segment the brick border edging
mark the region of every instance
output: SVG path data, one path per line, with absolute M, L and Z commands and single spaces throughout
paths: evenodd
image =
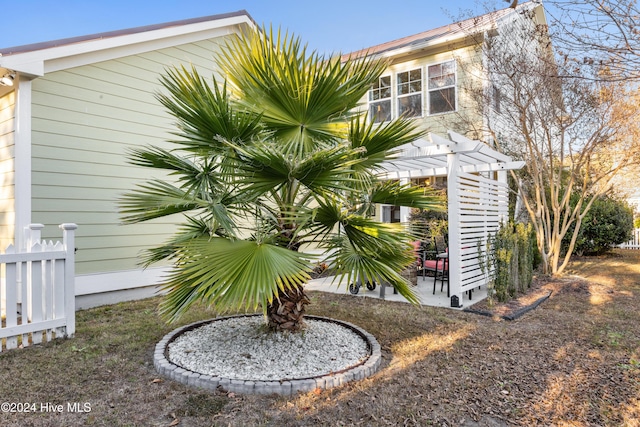
M 331 322 L 349 329 L 357 334 L 367 343 L 370 354 L 363 362 L 342 371 L 320 376 L 287 380 L 263 381 L 239 380 L 202 374 L 181 367 L 168 359 L 168 345 L 181 334 L 212 322 L 231 318 L 257 316 L 255 315 L 236 315 L 222 317 L 193 323 L 176 329 L 163 337 L 156 345 L 154 353 L 154 367 L 160 375 L 189 386 L 215 391 L 219 388 L 232 392 L 246 394 L 269 394 L 292 395 L 298 392 L 307 392 L 316 389 L 328 389 L 371 376 L 379 369 L 381 362 L 381 348 L 374 336 L 357 326 L 347 322 L 319 316 L 304 316 L 308 319 Z

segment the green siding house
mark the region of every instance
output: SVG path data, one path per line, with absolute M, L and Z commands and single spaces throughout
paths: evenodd
M 76 242 L 76 293 L 79 307 L 108 302 L 123 291 L 131 297 L 150 295 L 164 269 L 160 267 L 143 270 L 137 266 L 137 256 L 141 250 L 166 240 L 174 231 L 174 224 L 164 219 L 151 224 L 121 226 L 117 206 L 117 199 L 145 176 L 141 169 L 127 164 L 126 153 L 132 147 L 149 144 L 162 145 L 169 138 L 173 123 L 153 95 L 160 89 L 159 78 L 168 67 L 179 65 L 194 66 L 205 76 L 215 73 L 214 56 L 219 45 L 230 35 L 257 29 L 246 11 L 225 14 L 12 48 L 0 48 L 0 77 L 8 76 L 0 88 L 0 253 L 12 242 L 18 247 L 24 246 L 24 228 L 33 223 L 44 224 L 43 239 L 59 239 L 58 223 L 78 223 Z
M 221 43 L 234 34 L 259 30 L 246 11 L 226 14 L 12 48 L 0 48 L 0 252 L 11 242 L 20 248 L 25 246 L 25 228 L 34 223 L 44 224 L 43 239 L 59 239 L 58 223 L 76 223 L 76 283 L 77 307 L 84 307 L 152 295 L 166 267 L 160 266 L 143 270 L 137 264 L 138 253 L 164 241 L 175 231 L 175 223 L 166 219 L 138 225 L 121 225 L 116 200 L 137 183 L 149 178 L 141 168 L 126 164 L 127 149 L 148 144 L 163 146 L 170 137 L 174 124 L 154 96 L 160 88 L 159 78 L 168 67 L 179 65 L 194 66 L 205 76 L 215 73 L 214 56 Z M 530 2 L 383 44 L 350 54 L 356 57 L 366 54 L 387 58 L 389 67 L 361 104 L 378 123 L 405 113 L 427 129 L 441 136 L 453 131 L 472 139 L 486 139 L 486 135 L 472 129 L 482 129 L 495 112 L 489 104 L 479 110 L 467 88 L 477 85 L 488 88 L 482 69 L 484 39 L 518 20 L 529 19 L 536 23 L 545 23 L 542 5 Z M 389 179 L 444 179 L 454 170 L 447 164 L 453 152 L 448 149 L 413 159 L 420 165 L 389 175 Z M 465 173 L 506 176 L 507 160 L 494 153 L 493 157 L 481 160 L 482 168 L 472 164 L 461 166 Z M 409 213 L 405 208 L 392 211 L 386 206 L 376 212 L 380 219 L 406 221 Z M 457 145 L 456 141 L 449 141 L 447 147 Z

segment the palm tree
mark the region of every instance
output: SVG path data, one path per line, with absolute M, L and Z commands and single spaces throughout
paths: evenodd
M 381 163 L 392 156 L 398 147 L 423 135 L 410 120 L 401 119 L 374 126 L 356 107 L 386 67 L 384 62 L 368 59 L 341 61 L 339 57 L 328 58 L 307 50 L 296 37 L 264 30 L 235 38 L 223 46 L 218 62 L 225 80 L 213 76 L 210 84 L 194 69 L 172 68 L 161 79 L 165 92 L 156 96 L 177 122 L 175 150 L 147 147 L 130 152 L 129 160 L 133 165 L 169 171 L 169 180 L 150 180 L 122 197 L 120 205 L 124 223 L 137 223 L 177 213 L 184 214 L 185 221 L 171 240 L 146 252 L 141 264 L 146 266 L 161 260 L 171 260 L 173 267 L 164 284 L 167 293 L 160 310 L 170 320 L 174 320 L 199 300 L 221 310 L 262 308 L 271 330 L 300 330 L 305 307 L 309 302 L 303 287 L 318 257 L 305 253 L 305 248 L 320 249 L 342 279 L 388 282 L 411 302 L 418 302 L 416 295 L 398 273 L 413 261 L 411 236 L 400 227 L 373 221 L 368 214 L 376 202 L 423 208 L 438 208 L 441 202 L 435 195 L 391 181 L 383 182 L 376 177 Z

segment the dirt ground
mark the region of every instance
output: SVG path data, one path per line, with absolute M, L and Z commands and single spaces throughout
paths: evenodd
M 312 292 L 309 314 L 333 317 L 359 325 L 374 335 L 382 347 L 384 359 L 381 369 L 370 378 L 330 390 L 320 390 L 290 397 L 242 395 L 220 391 L 213 393 L 192 389 L 158 377 L 151 364 L 153 349 L 158 339 L 178 325 L 165 325 L 156 314 L 157 299 L 121 304 L 79 312 L 76 338 L 0 354 L 0 401 L 67 405 L 71 402 L 89 403 L 90 411 L 36 411 L 32 413 L 0 413 L 1 426 L 312 426 L 528 426 L 640 426 L 640 251 L 618 251 L 608 256 L 575 258 L 565 277 L 550 279 L 538 277 L 530 292 L 506 304 L 489 306 L 485 301 L 471 308 L 492 312 L 492 316 L 340 295 Z M 501 318 L 550 294 L 547 300 L 514 321 Z M 181 324 L 215 315 L 203 309 L 192 312 Z

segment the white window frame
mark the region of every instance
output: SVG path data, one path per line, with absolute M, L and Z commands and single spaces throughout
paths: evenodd
M 491 97 L 492 105 L 494 112 L 500 114 L 502 109 L 501 104 L 502 94 L 498 86 L 494 83 L 491 86 L 492 92 Z
M 443 61 L 426 65 L 426 89 L 428 108 L 428 114 L 429 116 L 445 114 L 455 112 L 458 110 L 458 88 L 457 67 L 457 63 L 455 59 Z M 431 81 L 430 68 L 436 66 L 445 64 L 448 63 L 453 63 L 453 84 L 432 88 L 430 86 Z M 431 99 L 431 94 L 434 92 L 441 91 L 445 89 L 450 89 L 453 88 L 454 94 L 453 98 L 454 108 L 446 111 L 432 112 Z
M 406 69 L 395 73 L 395 84 L 394 86 L 396 90 L 395 95 L 396 116 L 401 117 L 400 109 L 401 111 L 400 104 L 402 99 L 406 98 L 419 96 L 419 100 L 420 110 L 418 114 L 407 116 L 409 118 L 419 118 L 424 117 L 424 95 L 425 91 L 424 78 L 424 67 L 420 66 Z M 407 72 L 408 81 L 401 84 L 410 86 L 412 82 L 420 81 L 420 90 L 416 92 L 409 92 L 404 94 L 400 94 L 400 88 L 399 75 Z M 420 71 L 420 79 L 411 81 L 411 73 L 415 71 Z
M 387 120 L 376 120 L 376 116 L 372 112 L 372 108 L 374 105 L 389 102 L 389 120 L 393 119 L 394 115 L 393 106 L 394 93 L 393 88 L 393 78 L 392 74 L 385 74 L 379 77 L 378 82 L 379 87 L 377 88 L 372 87 L 369 91 L 367 95 L 368 99 L 367 111 L 369 112 L 369 119 L 375 123 L 381 123 Z M 389 80 L 389 97 L 373 99 L 374 93 L 376 91 L 382 91 L 384 87 L 380 86 L 381 81 L 386 78 L 390 79 Z

